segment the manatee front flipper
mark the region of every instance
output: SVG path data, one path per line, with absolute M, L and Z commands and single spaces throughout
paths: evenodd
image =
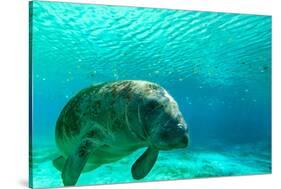
M 75 185 L 92 151 L 94 147 L 94 145 L 90 140 L 86 139 L 87 140 L 83 140 L 74 153 L 68 157 L 65 163 L 62 173 L 62 179 L 65 186 L 68 186 Z
M 144 178 L 149 172 L 151 170 L 157 159 L 159 151 L 156 149 L 149 147 L 137 160 L 133 165 L 131 169 L 132 174 L 133 178 L 138 180 Z

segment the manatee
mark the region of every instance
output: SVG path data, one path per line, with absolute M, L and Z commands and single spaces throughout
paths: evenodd
M 132 177 L 137 180 L 143 178 L 149 173 L 156 161 L 160 150 L 169 150 L 187 147 L 189 139 L 186 123 L 175 100 L 170 96 L 166 90 L 157 84 L 151 82 L 138 80 L 124 80 L 94 85 L 82 90 L 72 98 L 70 99 L 61 112 L 57 120 L 55 134 L 56 143 L 61 156 L 53 160 L 53 164 L 60 172 L 64 186 L 75 185 L 81 173 L 93 170 L 104 164 L 115 162 L 141 148 L 146 148 L 145 152 L 135 161 L 131 168 Z

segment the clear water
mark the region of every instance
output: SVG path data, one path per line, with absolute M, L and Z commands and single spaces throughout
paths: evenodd
M 271 17 L 265 16 L 158 9 L 44 2 L 32 2 L 31 7 L 31 53 L 32 107 L 32 134 L 30 159 L 31 183 L 34 187 L 49 187 L 62 186 L 60 174 L 52 165 L 52 160 L 60 154 L 56 148 L 54 134 L 56 121 L 60 112 L 69 99 L 80 90 L 92 84 L 107 81 L 129 79 L 148 80 L 162 85 L 176 100 L 189 126 L 191 142 L 187 149 L 162 152 L 152 171 L 142 181 L 164 180 L 205 177 L 271 173 Z M 145 149 L 141 149 L 133 154 L 117 162 L 102 166 L 94 171 L 80 175 L 77 185 L 134 182 L 130 172 L 130 166 Z

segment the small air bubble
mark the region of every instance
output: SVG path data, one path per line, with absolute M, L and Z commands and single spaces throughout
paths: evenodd
M 47 78 L 42 78 L 43 81 L 47 80 L 45 79 Z

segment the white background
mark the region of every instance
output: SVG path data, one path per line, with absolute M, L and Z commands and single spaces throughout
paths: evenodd
M 0 11 L 0 99 L 0 188 L 27 188 L 28 184 L 28 0 L 1 0 Z M 144 188 L 151 189 L 163 188 L 184 189 L 190 189 L 194 188 L 199 189 L 216 189 L 225 188 L 229 189 L 246 188 L 264 189 L 280 188 L 281 184 L 281 128 L 281 112 L 280 108 L 281 96 L 280 86 L 281 68 L 281 13 L 281 8 L 279 0 L 165 0 L 71 0 L 68 2 L 82 2 L 104 4 L 123 5 L 170 8 L 177 9 L 214 11 L 273 15 L 273 124 L 273 174 L 269 175 L 232 177 L 201 179 L 192 179 L 176 181 L 130 184 L 106 185 L 101 186 L 81 187 L 79 188 L 85 188 L 106 189 L 104 188 L 125 189 L 133 188 L 140 189 Z

